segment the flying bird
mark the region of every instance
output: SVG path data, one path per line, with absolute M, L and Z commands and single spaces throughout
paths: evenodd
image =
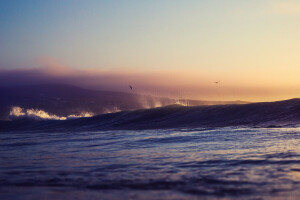
M 213 82 L 216 84 L 217 84 L 221 81 L 215 81 L 217 82 Z
M 133 87 L 130 85 L 129 86 L 129 87 L 132 91 Z

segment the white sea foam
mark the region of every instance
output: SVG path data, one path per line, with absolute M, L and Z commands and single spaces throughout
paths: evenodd
M 15 107 L 12 107 L 9 114 L 9 118 L 13 118 L 11 119 L 18 118 L 31 118 L 39 120 L 63 120 L 76 118 L 85 117 L 92 117 L 93 115 L 93 113 L 86 112 L 82 112 L 82 113 L 76 115 L 74 114 L 66 116 L 58 116 L 53 114 L 49 114 L 49 113 L 43 110 L 35 109 L 25 109 L 17 106 L 13 106 Z
M 176 100 L 175 104 L 178 105 L 185 106 L 189 106 L 188 101 L 177 99 L 179 100 Z
M 117 107 L 112 107 L 114 108 L 108 108 L 104 110 L 103 114 L 112 113 L 121 112 L 122 110 L 121 109 Z

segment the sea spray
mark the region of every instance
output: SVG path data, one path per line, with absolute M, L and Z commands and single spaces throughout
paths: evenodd
M 25 109 L 17 106 L 13 106 L 10 111 L 9 116 L 10 119 L 29 118 L 29 119 L 42 120 L 62 120 L 78 118 L 83 117 L 91 117 L 95 114 L 88 112 L 82 112 L 78 114 L 73 114 L 66 116 L 58 116 L 54 114 L 50 114 L 47 112 L 46 111 L 32 108 L 30 109 Z

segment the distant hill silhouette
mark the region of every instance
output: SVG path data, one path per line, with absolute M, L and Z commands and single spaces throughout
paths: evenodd
M 247 103 L 246 102 L 234 101 L 209 101 L 187 100 L 178 100 L 162 97 L 155 97 L 147 95 L 142 95 L 133 93 L 129 93 L 106 91 L 102 91 L 90 90 L 68 85 L 49 84 L 47 85 L 15 86 L 7 87 L 0 87 L 0 120 L 5 120 L 7 119 L 12 106 L 16 106 L 27 109 L 39 109 L 58 116 L 66 116 L 76 114 L 83 112 L 90 112 L 96 115 L 106 113 L 118 111 L 142 109 L 143 108 L 150 108 L 175 104 L 179 102 L 189 105 L 202 105 Z

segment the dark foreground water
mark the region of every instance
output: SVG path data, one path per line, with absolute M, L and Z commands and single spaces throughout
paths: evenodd
M 0 199 L 123 199 L 295 199 L 300 198 L 300 128 L 259 129 L 255 128 L 223 128 L 210 130 L 204 129 L 129 131 L 118 131 L 43 133 L 30 132 L 0 133 Z

